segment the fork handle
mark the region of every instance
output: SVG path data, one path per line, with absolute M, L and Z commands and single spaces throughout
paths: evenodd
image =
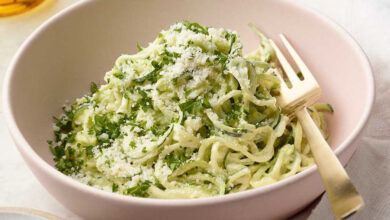
M 305 108 L 297 111 L 296 115 L 301 125 L 306 136 L 323 182 L 336 219 L 343 219 L 359 211 L 364 205 L 363 199 L 357 191 L 351 181 L 348 175 L 336 156 L 324 138 L 305 107 Z

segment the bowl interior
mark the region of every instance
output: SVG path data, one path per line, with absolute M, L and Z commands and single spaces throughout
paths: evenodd
M 328 119 L 332 148 L 338 148 L 359 123 L 365 111 L 365 106 L 370 105 L 371 95 L 368 91 L 371 81 L 364 59 L 351 41 L 334 26 L 319 18 L 314 13 L 287 2 L 268 0 L 228 1 L 223 2 L 202 0 L 194 1 L 170 0 L 163 3 L 157 0 L 141 1 L 105 1 L 101 0 L 88 2 L 53 19 L 30 39 L 21 52 L 13 67 L 9 87 L 10 106 L 17 126 L 28 143 L 41 158 L 52 165 L 52 156 L 45 141 L 52 138 L 52 116 L 58 116 L 61 111 L 61 107 L 68 99 L 70 103 L 78 97 L 88 93 L 90 81 L 101 83 L 105 72 L 111 69 L 115 60 L 119 55 L 136 53 L 136 42 L 145 46 L 155 38 L 161 29 L 165 29 L 175 22 L 183 19 L 198 22 L 205 25 L 229 28 L 238 32 L 244 45 L 244 52 L 249 52 L 257 47 L 260 39 L 246 26 L 250 21 L 266 34 L 280 43 L 276 35 L 284 32 L 318 80 L 323 91 L 323 101 L 330 103 L 335 107 L 335 114 Z

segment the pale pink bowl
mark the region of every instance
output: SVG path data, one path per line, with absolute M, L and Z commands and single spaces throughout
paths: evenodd
M 233 29 L 238 31 L 244 44 L 246 53 L 256 47 L 260 40 L 246 25 L 251 21 L 270 37 L 276 39 L 278 33 L 284 33 L 303 57 L 319 82 L 323 90 L 323 100 L 333 104 L 336 111 L 330 118 L 331 143 L 343 164 L 347 163 L 356 148 L 355 141 L 367 120 L 372 106 L 374 95 L 374 84 L 369 62 L 355 41 L 343 30 L 328 19 L 313 11 L 291 1 L 258 0 L 236 1 L 178 0 L 160 1 L 156 0 L 140 1 L 112 1 L 97 0 L 81 2 L 54 16 L 30 36 L 19 50 L 12 62 L 5 79 L 3 100 L 5 117 L 13 138 L 24 159 L 38 179 L 56 199 L 76 214 L 86 219 L 167 219 L 171 220 L 196 219 L 240 220 L 249 219 L 278 219 L 290 216 L 303 208 L 324 191 L 316 167 L 311 168 L 292 177 L 266 187 L 230 195 L 218 197 L 192 200 L 162 200 L 126 197 L 101 191 L 82 184 L 58 172 L 52 165 L 52 158 L 45 140 L 51 138 L 52 121 L 51 116 L 58 115 L 65 100 L 72 100 L 87 93 L 90 81 L 102 81 L 103 76 L 113 65 L 116 58 L 123 53 L 135 53 L 137 41 L 142 45 L 153 40 L 160 30 L 179 20 L 185 19 L 198 22 L 202 24 Z

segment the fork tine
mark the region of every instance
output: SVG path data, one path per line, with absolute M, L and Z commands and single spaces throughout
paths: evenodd
M 283 75 L 279 70 L 282 70 L 278 68 L 276 70 L 277 73 L 276 74 L 279 79 L 281 83 L 280 86 L 280 90 L 282 94 L 285 94 L 287 92 L 289 91 L 285 91 L 289 89 L 286 83 L 284 82 Z
M 304 78 L 304 80 L 312 80 L 316 81 L 314 77 L 305 64 L 297 53 L 288 41 L 283 34 L 280 34 L 280 38 L 281 38 L 284 45 L 286 47 L 290 54 L 293 59 L 300 70 Z
M 287 60 L 282 53 L 275 43 L 274 44 L 273 40 L 270 40 L 270 43 L 276 53 L 276 55 L 283 69 L 290 81 L 292 85 L 293 86 L 297 84 L 300 80 L 297 75 L 296 73 L 288 62 Z

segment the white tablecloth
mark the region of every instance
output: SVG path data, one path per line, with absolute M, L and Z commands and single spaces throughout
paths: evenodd
M 351 218 L 353 220 L 386 220 L 390 218 L 390 87 L 390 0 L 329 0 L 325 1 L 317 0 L 296 0 L 320 11 L 332 18 L 349 32 L 360 44 L 370 59 L 376 77 L 376 101 L 372 116 L 360 142 L 357 151 L 348 165 L 347 170 L 365 200 L 366 206 L 364 210 Z M 0 112 L 0 206 L 13 206 L 33 208 L 49 212 L 70 220 L 78 220 L 79 218 L 65 208 L 59 203 L 42 187 L 29 170 L 14 146 L 6 129 L 4 121 Z M 24 15 L 0 19 L 0 82 L 13 55 L 25 38 L 41 23 L 56 12 L 76 1 L 76 0 L 47 0 L 44 6 Z M 327 197 L 323 195 L 318 204 L 313 205 L 293 219 L 325 220 L 333 219 L 331 209 Z

